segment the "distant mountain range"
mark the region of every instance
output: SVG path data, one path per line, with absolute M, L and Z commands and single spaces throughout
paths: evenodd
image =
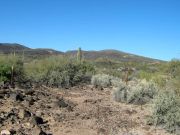
M 40 48 L 36 49 L 32 49 L 23 45 L 18 44 L 14 43 L 0 43 L 0 54 L 11 54 L 9 53 L 23 54 L 27 57 L 35 58 L 48 56 L 55 55 L 64 55 L 74 57 L 76 57 L 77 51 L 78 50 L 74 50 L 65 52 L 57 51 L 58 50 Z M 121 51 L 115 50 L 103 50 L 99 51 L 82 51 L 83 55 L 84 58 L 90 60 L 95 60 L 101 58 L 105 58 L 114 60 L 124 62 L 130 61 L 137 62 L 149 62 L 147 63 L 163 62 L 160 60 L 154 59 L 127 53 Z

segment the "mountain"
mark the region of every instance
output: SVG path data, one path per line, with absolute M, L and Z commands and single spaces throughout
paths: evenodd
M 19 44 L 13 43 L 0 43 L 0 53 L 5 53 L 3 54 L 9 53 L 13 53 L 15 51 L 29 50 L 31 49 L 27 47 Z
M 15 44 L 5 43 L 0 43 L 0 54 L 7 54 L 14 53 L 22 55 L 23 53 L 26 57 L 35 58 L 42 58 L 46 56 L 57 55 L 63 55 L 71 57 L 76 57 L 77 51 L 78 50 L 75 50 L 64 52 L 59 51 L 51 49 L 46 49 L 42 48 L 32 49 L 23 45 L 18 44 L 14 43 Z M 154 59 L 145 57 L 132 54 L 116 50 L 112 50 L 108 49 L 110 50 L 92 51 L 82 51 L 83 57 L 85 59 L 92 60 L 96 60 L 101 58 L 105 58 L 118 61 L 125 62 L 131 61 L 136 62 L 146 62 L 150 63 L 163 62 L 160 60 Z
M 15 53 L 21 55 L 23 54 L 28 57 L 35 58 L 42 57 L 46 56 L 55 55 L 63 54 L 63 52 L 58 51 L 51 49 L 43 49 L 39 48 L 37 49 L 33 49 L 26 47 L 26 46 L 15 43 L 0 43 L 0 54 L 6 54 Z
M 94 60 L 101 58 L 105 58 L 118 61 L 125 62 L 131 61 L 136 62 L 149 62 L 147 63 L 151 62 L 155 63 L 158 62 L 162 62 L 161 60 L 149 58 L 145 57 L 132 54 L 123 52 L 122 51 L 114 50 L 103 50 L 99 51 L 82 51 L 83 56 L 85 59 Z M 75 50 L 71 51 L 67 51 L 66 54 L 72 57 L 75 57 L 77 53 L 77 51 Z

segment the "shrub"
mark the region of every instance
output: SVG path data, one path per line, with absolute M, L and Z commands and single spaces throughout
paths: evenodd
M 153 100 L 154 95 L 157 93 L 157 89 L 154 83 L 152 82 L 148 82 L 144 80 L 142 81 L 136 84 L 138 85 L 135 86 L 130 88 L 130 92 L 128 93 L 128 97 L 127 101 L 128 103 L 139 104 L 141 105 L 146 103 L 150 101 L 152 98 Z
M 18 56 L 14 56 L 8 55 L 10 56 L 1 56 L 0 61 L 0 82 L 10 81 L 11 80 L 12 66 L 13 68 L 13 81 L 18 82 L 23 79 L 21 78 L 24 76 L 24 72 L 23 63 L 19 57 Z
M 180 134 L 180 98 L 177 96 L 176 96 L 175 92 L 171 90 L 172 91 L 163 91 L 158 94 L 154 100 L 153 110 L 153 114 L 151 118 L 151 120 L 153 124 L 162 126 L 167 130 L 170 132 L 178 134 Z
M 122 81 L 122 80 L 116 77 L 111 76 L 106 74 L 99 74 L 92 76 L 91 83 L 93 85 L 96 87 L 100 87 L 104 88 L 111 87 L 116 87 L 120 85 L 121 85 Z
M 31 64 L 26 65 L 26 72 L 27 76 L 29 76 L 31 80 L 36 81 L 34 82 L 39 82 L 45 85 L 52 87 L 68 87 L 76 85 L 79 83 L 84 82 L 90 81 L 91 76 L 94 72 L 94 67 L 90 64 L 86 62 L 78 62 L 72 59 L 72 60 L 68 58 L 60 56 L 55 56 L 57 57 L 52 57 L 45 59 L 33 61 Z
M 70 85 L 70 79 L 67 73 L 67 72 L 52 71 L 48 74 L 47 79 L 47 85 L 51 87 L 65 87 Z
M 123 82 L 121 82 L 121 85 L 120 85 L 113 90 L 112 95 L 113 95 L 113 99 L 118 102 L 124 102 L 134 104 L 141 105 L 146 103 L 150 101 L 154 96 L 157 92 L 157 89 L 154 83 L 145 81 L 146 80 L 141 81 L 137 81 L 138 80 L 134 81 L 130 81 L 128 85 L 127 85 Z
M 123 85 L 124 85 L 124 81 L 123 83 L 122 80 L 120 78 L 114 77 L 112 75 L 111 80 L 111 84 L 113 87 L 117 87 Z
M 92 76 L 91 83 L 93 85 L 96 87 L 101 87 L 105 88 L 111 86 L 111 76 L 104 74 L 99 74 Z
M 127 96 L 128 92 L 128 88 L 129 89 L 127 85 L 124 84 L 126 83 L 122 83 L 122 85 L 117 86 L 119 87 L 114 88 L 113 93 L 112 91 L 113 100 L 117 102 L 127 102 L 127 98 L 128 94 Z
M 180 60 L 176 59 L 178 60 L 174 59 L 176 60 L 173 60 L 168 63 L 168 67 L 167 72 L 168 73 L 174 78 L 179 77 L 180 73 Z
M 1 82 L 5 81 L 10 80 L 11 74 L 11 66 L 9 65 L 5 65 L 1 63 L 0 66 L 0 82 Z

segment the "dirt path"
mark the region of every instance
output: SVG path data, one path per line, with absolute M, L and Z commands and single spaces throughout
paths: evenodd
M 18 132 L 15 133 L 19 135 L 20 131 L 18 130 L 24 129 L 24 134 L 31 135 L 36 135 L 36 133 L 33 134 L 32 132 L 37 126 L 41 128 L 46 134 L 61 135 L 170 135 L 163 130 L 155 128 L 151 126 L 146 125 L 145 120 L 146 116 L 150 114 L 148 106 L 143 106 L 142 111 L 140 106 L 128 105 L 121 103 L 114 102 L 111 97 L 111 89 L 99 90 L 95 89 L 90 86 L 80 86 L 78 87 L 74 87 L 70 89 L 66 90 L 50 89 L 43 88 L 40 90 L 35 90 L 32 95 L 26 96 L 28 94 L 24 94 L 24 98 L 33 97 L 33 104 L 27 106 L 26 100 L 20 101 L 14 101 L 9 97 L 4 99 L 0 99 L 1 105 L 0 112 L 5 114 L 10 112 L 14 108 L 18 109 L 23 108 L 34 114 L 36 116 L 41 116 L 46 123 L 41 123 L 36 125 L 31 124 L 30 118 L 22 118 L 22 121 L 18 116 L 16 120 L 19 120 L 19 124 L 11 122 L 10 121 L 8 116 L 8 120 L 4 119 L 3 125 L 0 125 L 0 130 L 6 129 L 9 130 L 13 129 Z M 24 125 L 27 124 L 26 126 L 22 128 L 22 125 Z
M 62 92 L 58 92 L 61 96 L 62 94 L 64 98 L 69 100 L 76 104 L 74 111 L 65 113 L 66 117 L 66 120 L 60 123 L 56 123 L 57 126 L 54 127 L 53 130 L 56 135 L 102 135 L 139 135 L 169 135 L 164 130 L 156 129 L 153 127 L 146 125 L 145 120 L 146 116 L 149 115 L 148 107 L 143 106 L 142 111 L 140 106 L 128 105 L 121 103 L 114 102 L 111 97 L 111 90 L 107 89 L 102 91 L 100 90 L 94 89 L 90 87 L 86 87 L 82 88 L 73 88 L 72 90 L 68 90 L 66 93 Z

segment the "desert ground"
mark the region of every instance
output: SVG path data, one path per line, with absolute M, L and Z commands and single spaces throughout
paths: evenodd
M 27 90 L 21 89 L 4 89 L 0 90 L 0 130 L 3 131 L 3 130 L 8 131 L 13 135 L 169 135 L 166 131 L 158 127 L 151 126 L 146 124 L 146 117 L 151 114 L 150 108 L 150 104 L 142 106 L 132 105 L 117 102 L 113 101 L 111 93 L 112 89 L 102 89 L 94 88 L 90 85 L 81 85 L 66 89 L 54 89 L 48 88 L 44 86 L 39 88 L 35 88 Z

